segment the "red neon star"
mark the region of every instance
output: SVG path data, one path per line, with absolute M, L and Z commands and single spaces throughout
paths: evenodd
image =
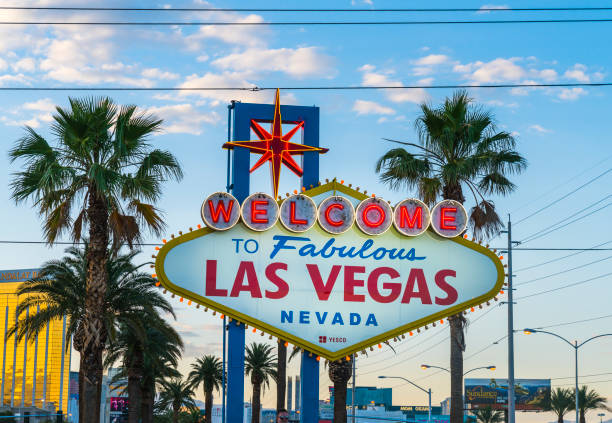
M 275 98 L 274 109 L 274 115 L 270 133 L 261 127 L 255 120 L 251 120 L 251 128 L 259 138 L 259 140 L 226 142 L 223 146 L 223 148 L 231 149 L 235 147 L 243 147 L 248 149 L 253 153 L 257 153 L 262 155 L 250 170 L 251 173 L 269 160 L 271 164 L 270 168 L 272 179 L 272 184 L 274 192 L 274 198 L 278 198 L 278 190 L 281 166 L 283 164 L 300 177 L 303 175 L 303 170 L 292 157 L 294 155 L 301 155 L 305 152 L 315 151 L 321 154 L 326 153 L 329 149 L 310 146 L 298 143 L 290 142 L 290 140 L 300 128 L 304 126 L 304 121 L 299 121 L 293 129 L 284 135 L 282 133 L 282 123 L 279 98 L 279 89 L 277 89 Z

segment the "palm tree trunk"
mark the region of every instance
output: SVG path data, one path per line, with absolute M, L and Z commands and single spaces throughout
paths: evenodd
M 335 381 L 334 384 L 334 423 L 347 423 L 347 410 L 346 406 L 347 390 L 347 382 Z
M 155 397 L 154 391 L 149 384 L 142 384 L 141 387 L 142 398 L 141 405 L 141 418 L 142 423 L 153 423 L 153 411 L 154 395 Z
M 178 423 L 180 408 L 180 406 L 178 405 L 174 405 L 173 408 L 173 415 L 172 419 L 173 423 Z
M 558 423 L 564 423 L 564 419 L 563 416 L 564 418 L 563 414 L 559 414 L 558 417 Z
M 584 409 L 580 409 L 579 417 L 580 421 L 580 423 L 585 423 L 585 411 Z
M 140 423 L 141 419 L 141 414 L 142 392 L 141 387 L 143 358 L 143 353 L 141 349 L 135 348 L 133 356 L 131 359 L 131 365 L 128 369 L 128 423 Z
M 278 345 L 277 360 L 277 398 L 276 405 L 277 413 L 281 410 L 285 409 L 286 381 L 286 360 L 287 348 L 284 340 L 279 339 Z
M 260 423 L 260 416 L 261 404 L 260 400 L 261 390 L 261 383 L 254 383 L 253 386 L 252 412 L 251 423 Z
M 98 423 L 99 419 L 103 364 L 102 357 L 107 335 L 103 320 L 104 310 L 104 302 L 106 293 L 108 278 L 106 266 L 107 260 L 108 234 L 108 210 L 105 201 L 97 195 L 97 191 L 93 186 L 89 192 L 88 208 L 89 228 L 89 242 L 87 254 L 88 266 L 84 326 L 83 390 L 83 414 L 81 422 L 86 423 Z
M 205 390 L 205 423 L 212 423 L 212 419 L 213 397 L 213 391 L 211 386 L 211 389 L 209 389 Z
M 460 315 L 456 315 L 449 318 L 450 326 L 450 367 L 451 389 L 450 423 L 463 423 L 464 417 L 464 408 L 462 390 L 463 392 L 463 352 L 465 348 L 463 329 L 464 325 L 464 318 Z

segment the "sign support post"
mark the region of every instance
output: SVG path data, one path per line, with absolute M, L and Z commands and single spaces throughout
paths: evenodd
M 508 217 L 508 228 L 507 232 L 508 240 L 508 319 L 508 409 L 508 423 L 515 423 L 515 399 L 514 354 L 514 339 L 513 316 L 513 305 L 512 262 L 512 245 L 511 225 L 510 214 Z
M 301 376 L 300 380 L 301 384 L 300 417 L 300 423 L 318 423 L 319 419 L 319 361 L 317 361 L 315 355 L 303 350 L 301 360 Z
M 234 324 L 230 323 L 228 333 L 228 351 L 227 422 L 242 422 L 244 415 L 244 366 L 245 344 L 245 324 Z M 319 363 L 313 354 L 310 358 L 307 353 L 302 355 L 302 367 L 301 386 L 302 398 L 301 403 L 303 412 L 300 417 L 302 423 L 318 423 Z M 274 105 L 242 103 L 233 103 L 233 132 L 232 137 L 234 141 L 250 139 L 251 120 L 269 120 L 274 111 Z M 319 147 L 319 107 L 287 106 L 282 106 L 283 121 L 304 121 L 303 144 L 315 147 Z M 250 193 L 250 151 L 245 148 L 233 148 L 231 172 L 232 177 L 231 192 L 239 202 L 243 202 Z M 303 167 L 302 186 L 307 188 L 311 185 L 316 186 L 319 181 L 319 152 L 305 152 L 303 156 Z

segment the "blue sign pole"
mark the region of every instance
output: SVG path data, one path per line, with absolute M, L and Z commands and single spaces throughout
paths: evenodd
M 242 422 L 244 417 L 244 366 L 245 344 L 245 325 L 233 322 L 228 325 L 228 346 L 227 409 L 226 414 L 228 422 Z M 302 356 L 301 383 L 302 388 L 301 415 L 301 423 L 318 423 L 319 363 L 314 355 L 310 358 L 307 353 Z M 274 106 L 267 104 L 234 103 L 233 132 L 232 140 L 237 141 L 245 141 L 250 140 L 250 127 L 251 119 L 262 121 L 271 121 L 274 114 Z M 284 122 L 304 121 L 303 144 L 319 147 L 319 107 L 281 106 L 281 113 Z M 249 171 L 250 167 L 250 152 L 244 148 L 236 147 L 232 156 L 232 194 L 240 203 L 249 195 L 250 191 Z M 319 152 L 304 153 L 302 185 L 307 189 L 318 184 L 319 178 Z
M 303 350 L 301 360 L 301 376 L 300 380 L 301 384 L 300 415 L 300 423 L 318 423 L 319 419 L 319 361 L 317 361 L 315 355 Z

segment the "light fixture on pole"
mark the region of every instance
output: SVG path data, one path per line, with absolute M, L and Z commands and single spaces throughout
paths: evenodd
M 606 415 L 603 413 L 599 413 L 596 415 L 600 417 L 600 423 L 604 422 L 603 421 L 603 417 Z
M 496 366 L 494 365 L 491 365 L 487 366 L 483 366 L 474 368 L 467 371 L 463 373 L 463 376 L 473 371 L 481 369 L 485 369 L 492 370 L 492 371 L 496 370 Z M 446 368 L 438 366 L 425 364 L 420 364 L 422 365 L 420 367 L 424 370 L 431 368 L 434 368 L 446 371 L 446 372 L 450 373 L 450 370 Z
M 431 388 L 427 389 L 424 388 L 407 379 L 403 377 L 395 376 L 385 376 L 381 375 L 377 377 L 381 379 L 386 378 L 388 378 L 401 379 L 428 394 L 428 423 L 431 423 Z
M 522 331 L 527 335 L 537 333 L 541 333 L 551 335 L 556 337 L 562 340 L 572 347 L 575 351 L 575 402 L 576 418 L 576 422 L 579 422 L 579 398 L 578 375 L 578 352 L 579 348 L 592 340 L 603 337 L 608 336 L 612 336 L 612 333 L 602 334 L 594 336 L 586 340 L 579 344 L 577 340 L 573 343 L 561 336 L 555 333 L 547 331 L 536 329 L 526 328 Z

